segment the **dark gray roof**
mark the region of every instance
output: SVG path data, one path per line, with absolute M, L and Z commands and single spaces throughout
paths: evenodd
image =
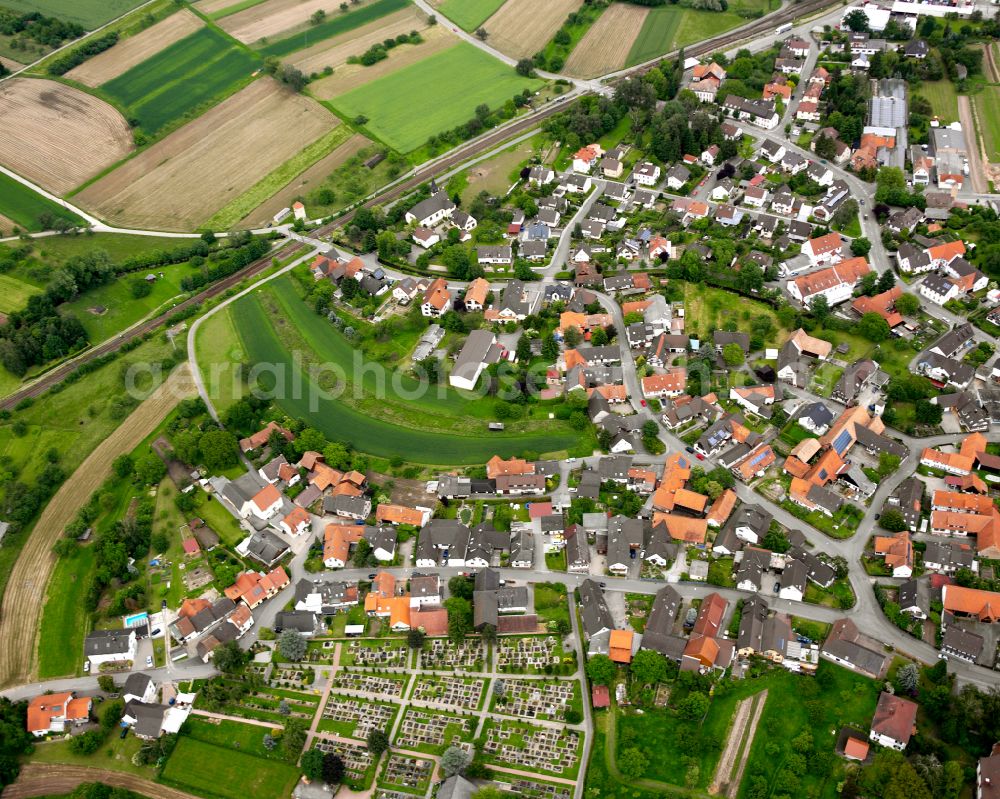
M 307 635 L 311 635 L 316 629 L 317 619 L 315 614 L 307 611 L 282 611 L 276 614 L 274 628 L 276 632 L 280 632 L 286 629 L 292 629 Z
M 278 536 L 268 530 L 253 533 L 247 545 L 248 554 L 266 565 L 270 566 L 282 557 L 289 549 L 288 545 Z
M 614 629 L 614 621 L 606 602 L 602 589 L 591 578 L 580 583 L 579 590 L 584 628 L 588 637 L 592 637 L 604 631 Z
M 153 682 L 149 676 L 140 672 L 134 672 L 128 675 L 121 692 L 123 696 L 132 695 L 142 697 L 150 684 Z
M 85 655 L 90 656 L 126 654 L 129 649 L 129 640 L 133 630 L 127 628 L 123 629 L 95 630 L 91 632 L 85 640 Z
M 677 591 L 671 586 L 667 585 L 661 588 L 654 597 L 645 628 L 644 636 L 651 634 L 669 635 L 672 631 L 674 622 L 683 600 Z

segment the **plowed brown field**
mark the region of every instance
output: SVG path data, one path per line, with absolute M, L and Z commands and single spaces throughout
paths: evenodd
M 270 78 L 261 78 L 85 189 L 75 198 L 82 206 L 120 224 L 181 230 L 194 229 L 298 152 L 336 126 L 340 121 L 318 103 L 303 95 L 291 92 Z
M 0 163 L 53 193 L 64 194 L 133 151 L 132 134 L 127 122 L 115 108 L 90 94 L 54 81 L 35 79 L 17 78 L 0 83 Z
M 122 74 L 134 66 L 202 27 L 204 21 L 188 9 L 183 9 L 149 28 L 120 42 L 108 50 L 93 57 L 66 73 L 66 77 L 89 86 L 96 87 Z
M 649 8 L 626 3 L 614 3 L 597 20 L 572 51 L 565 65 L 565 70 L 569 75 L 588 78 L 613 72 L 625 67 L 628 56 L 649 12 Z
M 313 13 L 321 9 L 329 13 L 338 13 L 335 8 L 336 4 L 328 0 L 267 0 L 260 4 L 220 19 L 218 25 L 239 41 L 248 44 L 256 43 L 263 38 L 276 38 L 280 34 L 306 24 Z
M 16 782 L 6 787 L 3 792 L 3 799 L 30 799 L 38 797 L 69 794 L 81 783 L 99 782 L 114 787 L 127 789 L 150 799 L 196 799 L 192 795 L 131 774 L 114 771 L 77 766 L 53 764 L 29 763 L 23 766 Z
M 488 43 L 505 54 L 517 58 L 531 56 L 540 51 L 552 38 L 571 12 L 578 10 L 582 4 L 582 0 L 547 0 L 541 3 L 536 0 L 508 0 L 483 26 L 488 32 Z

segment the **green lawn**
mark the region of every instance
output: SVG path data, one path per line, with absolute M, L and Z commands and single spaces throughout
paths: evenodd
M 958 103 L 955 85 L 947 79 L 936 81 L 926 81 L 922 83 L 916 93 L 929 101 L 935 114 L 940 117 L 943 123 L 947 124 L 958 120 Z
M 402 70 L 391 73 L 345 94 L 332 101 L 335 108 L 347 118 L 368 117 L 366 128 L 383 141 L 401 152 L 409 152 L 423 145 L 431 136 L 465 123 L 474 116 L 475 108 L 483 103 L 495 109 L 525 88 L 534 90 L 542 85 L 541 81 L 522 78 L 510 68 L 468 43 L 463 42 Z
M 546 622 L 562 620 L 569 624 L 569 614 L 565 587 L 557 583 L 541 583 L 534 586 L 534 603 L 536 612 L 540 619 Z M 565 555 L 562 551 L 563 557 L 562 570 L 565 571 Z
M 4 0 L 3 6 L 14 10 L 27 12 L 36 11 L 68 21 L 77 23 L 89 30 L 94 29 L 142 4 L 143 0 Z
M 161 781 L 176 788 L 209 797 L 224 799 L 243 799 L 249 794 L 264 797 L 284 797 L 289 795 L 299 778 L 299 771 L 295 766 L 205 742 L 182 735 L 161 774 Z
M 987 157 L 992 161 L 1000 160 L 1000 86 L 989 85 L 984 87 L 982 92 L 975 95 L 973 99 L 986 150 Z
M 4 173 L 0 173 L 0 214 L 30 232 L 38 232 L 51 226 L 43 225 L 39 218 L 46 214 L 68 220 L 74 224 L 82 226 L 86 223 L 80 217 L 22 184 Z M 4 235 L 12 235 L 12 230 L 2 230 Z
M 200 326 L 196 339 L 196 356 L 209 392 L 219 412 L 223 412 L 239 399 L 240 382 L 238 377 L 237 370 L 243 359 L 244 353 L 231 313 L 232 305 L 215 314 Z M 223 365 L 227 367 L 213 372 L 210 367 Z
M 446 0 L 438 7 L 441 14 L 457 24 L 466 31 L 473 31 L 489 18 L 504 4 L 505 0 Z
M 131 256 L 166 250 L 170 251 L 182 245 L 185 241 L 170 237 L 109 233 L 83 233 L 85 234 L 56 236 L 35 239 L 31 244 L 35 256 L 40 257 L 44 264 L 50 265 L 54 262 L 61 264 L 70 258 L 89 253 L 95 250 L 104 250 L 115 263 L 121 262 Z
M 77 674 L 82 662 L 83 642 L 89 626 L 83 599 L 90 581 L 95 561 L 95 549 L 91 546 L 77 547 L 71 557 L 63 557 L 58 560 L 51 577 L 49 594 L 44 604 L 39 634 L 38 675 L 40 680 Z
M 409 4 L 409 0 L 375 0 L 357 9 L 346 13 L 330 11 L 325 21 L 317 25 L 311 25 L 306 29 L 291 36 L 268 43 L 259 50 L 264 56 L 284 57 L 295 51 L 315 44 L 321 41 L 355 29 L 404 8 Z
M 80 320 L 92 343 L 99 343 L 130 327 L 164 305 L 169 300 L 176 300 L 184 293 L 180 286 L 181 278 L 194 273 L 188 263 L 160 267 L 120 276 L 110 283 L 85 292 L 62 307 Z M 157 274 L 157 279 L 152 285 L 152 293 L 136 300 L 131 293 L 131 284 L 135 281 L 142 281 L 147 274 Z M 90 309 L 104 308 L 100 314 Z
M 199 742 L 231 749 L 237 749 L 241 752 L 265 759 L 283 761 L 283 752 L 279 749 L 269 751 L 263 744 L 263 735 L 267 730 L 259 726 L 224 719 L 217 724 L 198 716 L 191 715 L 185 725 L 184 735 Z
M 408 401 L 401 393 L 419 387 L 416 380 L 388 372 L 380 389 L 378 376 L 368 364 L 356 366 L 364 375 L 360 385 L 348 383 L 350 391 L 343 391 L 343 380 L 321 380 L 322 391 L 315 386 L 310 367 L 322 364 L 339 366 L 350 379 L 355 370 L 354 351 L 344 337 L 305 306 L 295 295 L 293 285 L 285 278 L 277 279 L 273 290 L 281 310 L 276 316 L 284 323 L 290 319 L 295 327 L 276 331 L 274 317 L 269 317 L 261 297 L 251 294 L 234 304 L 233 316 L 243 349 L 253 363 L 280 364 L 286 388 L 301 382 L 303 391 L 281 390 L 281 385 L 270 382 L 263 386 L 269 390 L 277 385 L 275 404 L 296 418 L 307 419 L 332 440 L 348 442 L 364 452 L 388 458 L 398 454 L 411 461 L 425 463 L 481 463 L 495 453 L 506 455 L 527 451 L 545 453 L 565 450 L 578 444 L 581 436 L 567 427 L 537 426 L 530 432 L 497 434 L 486 430 L 485 420 L 468 419 L 465 415 L 474 407 L 451 389 L 440 396 L 431 388 L 421 398 Z M 226 359 L 211 356 L 200 364 L 203 371 Z M 288 353 L 297 351 L 302 360 L 296 364 Z
M 703 341 L 710 341 L 712 333 L 718 329 L 730 329 L 724 325 L 734 323 L 737 330 L 751 334 L 753 318 L 761 316 L 766 317 L 771 321 L 774 332 L 765 342 L 768 347 L 779 347 L 787 338 L 789 332 L 783 329 L 773 309 L 763 303 L 754 301 L 731 292 L 701 284 L 695 284 L 684 282 L 684 300 L 687 322 L 686 332 L 696 338 L 700 332 Z
M 0 274 L 0 312 L 8 313 L 23 309 L 27 304 L 28 298 L 33 295 L 41 293 L 40 288 L 7 274 Z
M 149 137 L 190 118 L 234 92 L 252 79 L 252 73 L 260 67 L 259 58 L 213 27 L 206 26 L 173 44 L 100 87 L 110 98 L 126 109 L 127 115 Z

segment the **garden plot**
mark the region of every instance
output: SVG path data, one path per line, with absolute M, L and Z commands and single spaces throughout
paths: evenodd
M 458 645 L 447 639 L 437 639 L 425 640 L 420 656 L 420 667 L 427 670 L 453 670 L 457 668 L 467 670 L 482 671 L 486 656 L 486 646 L 481 640 L 468 638 Z
M 430 785 L 435 765 L 433 760 L 409 756 L 396 753 L 390 753 L 379 780 L 380 785 L 410 793 L 425 794 Z
M 521 722 L 491 720 L 486 721 L 482 738 L 485 760 L 506 766 L 549 773 L 559 776 L 572 777 L 576 775 L 580 764 L 581 734 L 573 729 L 544 727 Z
M 469 742 L 474 731 L 476 720 L 472 715 L 466 718 L 437 711 L 426 711 L 410 707 L 406 710 L 395 739 L 395 747 L 431 754 L 441 754 L 450 746 L 460 746 Z
M 485 680 L 451 677 L 436 677 L 423 675 L 418 677 L 410 698 L 414 701 L 434 704 L 459 709 L 479 709 L 485 696 Z
M 353 640 L 342 646 L 340 662 L 340 666 L 353 666 L 387 668 L 401 668 L 406 667 L 408 658 L 408 650 L 405 641 Z
M 299 94 L 291 93 L 272 78 L 261 78 L 86 188 L 75 197 L 79 203 L 115 223 L 192 230 L 307 146 L 334 128 L 340 122 L 317 102 Z
M 115 78 L 178 41 L 201 28 L 204 24 L 200 17 L 187 9 L 183 9 L 135 35 L 122 40 L 109 49 L 89 59 L 66 73 L 65 77 L 95 88 Z
M 132 134 L 127 121 L 114 107 L 100 99 L 75 88 L 50 80 L 16 78 L 4 81 L 0 89 L 0 163 L 53 193 L 62 195 L 128 155 L 134 148 Z
M 340 671 L 333 678 L 330 683 L 332 690 L 351 691 L 390 698 L 402 698 L 409 676 L 396 676 L 378 675 L 355 672 Z
M 579 683 L 575 680 L 501 679 L 497 679 L 494 685 L 494 712 L 528 719 L 549 720 L 563 720 L 568 709 L 580 703 Z
M 535 0 L 508 0 L 484 25 L 489 35 L 489 43 L 505 54 L 516 58 L 529 57 L 542 50 L 562 25 L 570 13 L 579 10 L 583 0 L 551 0 L 545 3 L 539 3 Z
M 385 731 L 391 727 L 398 710 L 398 705 L 334 695 L 330 695 L 324 708 L 317 728 L 321 731 L 332 732 L 339 735 L 361 739 L 365 739 L 370 731 L 374 729 Z
M 373 766 L 373 762 L 366 746 L 326 739 L 319 735 L 313 745 L 325 753 L 334 753 L 341 757 L 345 767 L 346 774 L 352 783 L 356 785 L 361 785 L 367 782 L 368 775 Z
M 497 662 L 497 670 L 504 672 L 518 672 L 527 673 L 544 671 L 546 667 L 553 667 L 561 664 L 563 655 L 562 645 L 556 636 L 522 636 L 518 637 L 501 637 L 496 642 Z

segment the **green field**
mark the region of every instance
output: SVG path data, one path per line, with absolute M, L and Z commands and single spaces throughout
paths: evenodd
M 0 312 L 9 313 L 13 311 L 22 309 L 26 306 L 28 297 L 42 292 L 39 288 L 10 275 L 0 273 Z
M 454 22 L 466 31 L 473 31 L 477 28 L 491 16 L 504 4 L 505 0 L 446 0 L 438 8 L 443 16 Z
M 288 292 L 295 292 L 288 280 L 277 280 L 275 291 L 284 291 L 287 304 L 281 304 L 282 318 L 291 319 L 302 337 L 289 349 L 282 341 L 260 298 L 252 294 L 235 303 L 232 316 L 249 362 L 277 365 L 284 374 L 286 389 L 274 402 L 291 416 L 307 420 L 330 439 L 350 443 L 363 452 L 385 457 L 400 455 L 413 462 L 442 464 L 481 463 L 494 454 L 506 456 L 524 452 L 547 453 L 565 450 L 579 443 L 579 435 L 563 425 L 548 433 L 500 434 L 487 432 L 485 421 L 467 418 L 462 409 L 475 407 L 450 389 L 441 399 L 434 390 L 431 396 L 407 402 L 395 392 L 418 387 L 415 379 L 400 376 L 399 389 L 393 388 L 396 379 L 386 379 L 384 389 L 377 391 L 377 378 L 372 369 L 363 367 L 364 378 L 357 387 L 363 396 L 356 400 L 352 384 L 349 399 L 333 398 L 327 393 L 332 387 L 323 382 L 323 390 L 317 389 L 309 372 L 311 364 L 333 364 L 352 376 L 354 351 L 347 341 Z M 214 363 L 227 360 L 212 357 L 199 363 L 203 370 L 210 370 Z M 288 353 L 298 348 L 301 362 L 293 362 Z M 303 390 L 291 390 L 300 380 Z
M 250 80 L 252 74 L 259 66 L 259 59 L 213 27 L 207 26 L 173 44 L 114 79 L 102 85 L 101 90 L 126 110 L 126 116 L 148 135 L 155 135 L 169 125 L 193 116 L 207 105 L 216 103 Z
M 82 661 L 83 641 L 88 628 L 87 617 L 83 602 L 95 560 L 95 551 L 93 547 L 78 547 L 72 556 L 60 558 L 52 574 L 50 585 L 51 591 L 44 604 L 39 637 L 38 666 L 38 678 L 45 679 L 76 674 Z
M 934 113 L 946 124 L 953 122 L 958 120 L 958 100 L 954 84 L 947 79 L 936 81 L 926 81 L 922 83 L 916 93 L 929 101 Z
M 0 215 L 4 216 L 31 232 L 38 232 L 44 229 L 39 220 L 40 215 L 47 213 L 53 216 L 66 219 L 77 225 L 83 226 L 86 222 L 77 215 L 34 191 L 6 174 L 0 172 Z M 3 230 L 3 235 L 10 235 L 13 231 Z
M 98 343 L 126 329 L 142 319 L 171 299 L 183 294 L 180 284 L 181 278 L 193 273 L 192 267 L 185 263 L 158 267 L 147 272 L 143 271 L 120 276 L 110 283 L 86 292 L 62 307 L 66 310 L 75 314 L 85 328 L 92 343 Z M 137 299 L 130 294 L 132 281 L 142 281 L 147 274 L 157 275 L 152 292 L 145 297 Z M 103 313 L 95 314 L 90 309 L 99 307 L 106 309 Z
M 330 13 L 325 21 L 286 38 L 271 42 L 262 47 L 259 52 L 267 56 L 283 57 L 324 40 L 352 30 L 400 10 L 409 5 L 409 0 L 375 0 L 358 9 L 347 13 Z
M 665 5 L 651 9 L 638 36 L 633 44 L 626 62 L 631 65 L 650 61 L 674 50 L 711 37 L 749 22 L 749 20 L 736 13 L 738 9 L 767 12 L 778 6 L 770 0 L 741 0 L 730 4 L 729 10 L 721 12 L 684 8 L 678 5 Z
M 289 795 L 299 777 L 298 768 L 288 764 L 204 742 L 182 735 L 160 776 L 164 783 L 195 794 L 223 799 L 244 799 L 248 794 L 263 797 L 281 797 Z
M 975 95 L 973 100 L 986 151 L 986 157 L 991 161 L 1000 161 L 1000 86 L 989 85 L 984 87 L 983 91 Z
M 36 11 L 65 20 L 77 23 L 90 30 L 98 27 L 142 4 L 143 0 L 4 0 L 3 5 L 14 10 L 27 12 Z
M 496 108 L 525 88 L 534 90 L 542 85 L 541 81 L 522 78 L 510 68 L 468 43 L 463 42 L 407 68 L 387 75 L 336 98 L 332 103 L 346 118 L 367 117 L 366 128 L 383 141 L 401 152 L 409 152 L 423 145 L 431 136 L 464 123 L 474 116 L 475 108 L 481 104 Z

